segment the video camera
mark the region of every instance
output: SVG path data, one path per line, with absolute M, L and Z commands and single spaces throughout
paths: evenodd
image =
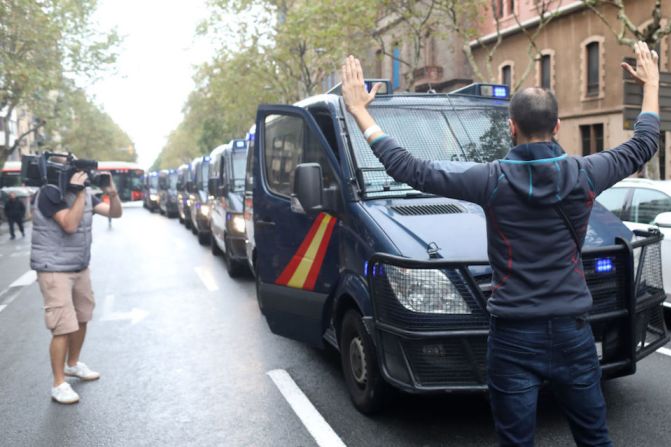
M 27 186 L 31 186 L 40 187 L 44 185 L 49 184 L 57 186 L 63 195 L 66 191 L 73 175 L 77 172 L 83 172 L 87 173 L 89 179 L 85 186 L 95 185 L 102 189 L 110 186 L 110 175 L 97 173 L 98 162 L 93 160 L 77 159 L 70 153 L 45 152 L 37 155 L 22 155 L 22 162 L 21 175 Z M 62 158 L 62 162 L 51 161 L 50 159 L 55 157 Z

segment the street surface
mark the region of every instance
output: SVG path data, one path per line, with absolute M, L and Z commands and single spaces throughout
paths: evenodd
M 48 353 L 50 335 L 44 326 L 40 291 L 29 271 L 29 237 L 10 241 L 5 223 L 0 230 L 0 446 L 307 446 L 324 445 L 371 446 L 479 446 L 496 444 L 486 395 L 423 397 L 400 395 L 381 415 L 371 418 L 360 415 L 350 404 L 336 352 L 315 350 L 296 342 L 272 335 L 258 309 L 253 281 L 229 279 L 222 260 L 211 255 L 209 247 L 201 247 L 194 236 L 176 221 L 150 212 L 131 204 L 109 230 L 105 218 L 95 217 L 92 274 L 97 306 L 81 359 L 103 375 L 99 381 L 84 383 L 68 378 L 82 398 L 79 404 L 65 407 L 50 401 L 51 376 Z M 671 350 L 645 358 L 636 375 L 609 382 L 605 385 L 610 432 L 616 446 L 671 446 Z M 572 446 L 569 429 L 550 394 L 543 394 L 539 405 L 537 446 Z

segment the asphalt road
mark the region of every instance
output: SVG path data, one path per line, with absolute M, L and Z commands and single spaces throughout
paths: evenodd
M 51 377 L 48 354 L 49 333 L 44 326 L 40 291 L 28 272 L 29 238 L 9 241 L 6 224 L 0 230 L 0 446 L 154 446 L 158 445 L 239 446 L 316 446 L 320 434 L 309 431 L 267 372 L 284 369 L 324 419 L 332 434 L 348 446 L 476 446 L 496 444 L 486 396 L 397 397 L 381 415 L 371 418 L 360 415 L 349 402 L 336 352 L 316 350 L 272 334 L 258 310 L 252 279 L 233 280 L 228 277 L 222 260 L 214 257 L 180 223 L 131 205 L 110 230 L 105 219 L 96 217 L 91 271 L 98 304 L 81 360 L 102 373 L 100 381 L 87 383 L 68 378 L 81 397 L 81 403 L 65 407 L 50 401 Z M 639 364 L 638 374 L 605 384 L 611 434 L 616 446 L 671 446 L 671 357 L 657 352 Z M 542 396 L 539 408 L 537 442 L 539 446 L 573 445 L 568 427 L 549 393 Z M 21 277 L 15 288 L 9 286 Z

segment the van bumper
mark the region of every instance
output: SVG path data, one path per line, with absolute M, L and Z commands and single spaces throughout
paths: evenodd
M 367 275 L 373 303 L 372 334 L 375 341 L 381 372 L 388 382 L 404 391 L 417 393 L 436 392 L 477 392 L 487 390 L 486 357 L 489 318 L 486 307 L 491 281 L 490 274 L 479 276 L 473 273 L 488 265 L 487 261 L 471 262 L 419 261 L 383 254 L 375 254 L 368 263 Z M 604 378 L 613 378 L 635 373 L 637 362 L 668 342 L 669 336 L 664 322 L 663 305 L 666 298 L 662 281 L 660 244 L 663 236 L 657 232 L 636 232 L 636 241 L 617 240 L 616 245 L 583 250 L 583 257 L 587 282 L 594 300 L 592 309 L 588 316 L 596 341 Z M 446 273 L 470 309 L 470 313 L 452 314 L 423 313 L 408 310 L 397 298 L 385 268 L 390 266 L 416 270 L 438 269 Z M 614 267 L 610 273 L 596 272 L 596 260 L 609 259 Z M 454 279 L 460 279 L 462 283 L 457 284 Z

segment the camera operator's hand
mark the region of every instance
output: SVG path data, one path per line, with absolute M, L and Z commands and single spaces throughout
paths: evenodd
M 636 80 L 641 84 L 645 85 L 658 86 L 659 84 L 659 57 L 656 51 L 651 51 L 645 42 L 638 42 L 634 45 L 634 49 L 636 56 L 636 70 L 626 62 L 621 64 L 622 68 L 626 71 Z
M 99 172 L 99 175 L 103 175 L 108 177 L 108 182 L 104 182 L 109 186 L 102 188 L 104 193 L 110 195 L 116 195 L 117 191 L 116 186 L 114 182 L 113 177 L 110 172 L 106 171 L 101 171 L 103 172 Z
M 88 175 L 84 172 L 77 172 L 71 177 L 70 181 L 70 185 L 74 186 L 77 190 L 83 190 L 87 181 L 88 181 Z

